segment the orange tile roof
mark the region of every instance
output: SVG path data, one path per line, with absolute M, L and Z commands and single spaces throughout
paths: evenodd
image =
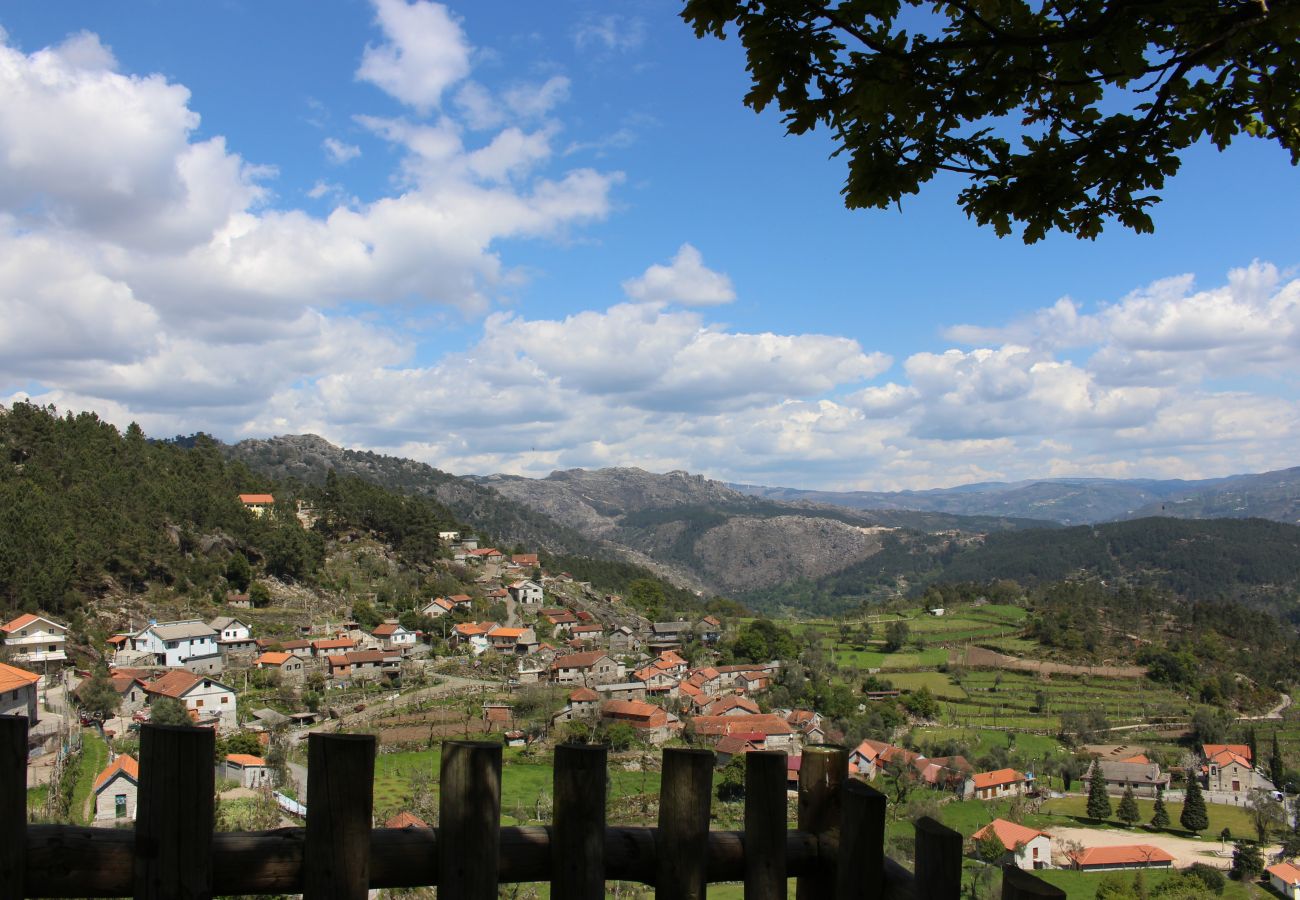
M 371 634 L 378 636 L 391 636 L 401 627 L 399 624 L 391 623 L 384 623 L 375 627 Z
M 167 672 L 153 681 L 145 685 L 146 692 L 176 698 L 180 698 L 201 681 L 200 677 L 188 671 L 181 669 L 176 669 Z
M 123 773 L 132 780 L 138 783 L 139 777 L 138 763 L 132 756 L 125 754 L 119 756 L 103 770 L 99 774 L 96 778 L 92 790 L 97 791 L 115 776 L 119 772 Z
M 18 689 L 35 683 L 40 679 L 39 675 L 8 664 L 0 663 L 0 692 Z
M 1223 751 L 1227 751 L 1231 753 L 1242 757 L 1249 762 L 1252 758 L 1249 745 L 1213 744 L 1205 744 L 1203 747 L 1203 752 L 1206 757 L 1211 758 Z
M 12 632 L 22 628 L 40 619 L 41 617 L 28 613 L 19 616 L 13 620 L 1 626 L 0 629 L 6 632 Z
M 336 639 L 330 639 L 316 640 L 311 642 L 311 646 L 316 650 L 348 649 L 356 646 L 354 641 L 348 638 L 340 638 Z
M 1300 869 L 1286 862 L 1282 862 L 1269 867 L 1265 871 L 1271 875 L 1275 876 L 1289 886 L 1294 886 L 1300 883 Z
M 591 702 L 599 700 L 599 695 L 593 690 L 589 688 L 583 687 L 577 689 L 570 693 L 569 698 L 570 702 Z
M 281 652 L 267 651 L 260 655 L 254 662 L 255 665 L 272 665 L 279 666 L 291 658 L 293 658 L 292 654 L 285 652 Z
M 240 494 L 239 497 L 240 502 L 246 504 L 274 504 L 274 496 L 270 494 Z
M 556 658 L 552 663 L 550 669 L 555 670 L 566 668 L 588 668 L 594 666 L 601 658 L 606 658 L 607 654 L 601 651 L 590 651 Z
M 248 754 L 237 753 L 227 755 L 226 760 L 242 767 L 266 767 L 266 761 L 260 757 Z
M 1095 866 L 1129 865 L 1145 863 L 1173 862 L 1173 857 L 1169 853 L 1151 845 L 1137 844 L 1133 845 L 1100 846 L 1069 852 L 1069 857 L 1080 867 Z
M 1025 775 L 1013 769 L 1007 768 L 989 772 L 977 773 L 973 776 L 975 789 L 980 789 L 1025 781 Z
M 1014 851 L 1017 847 L 1026 844 L 1038 836 L 1051 837 L 1047 833 L 1035 830 L 1003 819 L 997 818 L 987 825 L 975 832 L 971 837 L 975 840 L 981 840 L 992 830 L 1006 849 Z
M 503 628 L 505 627 L 498 627 L 491 630 L 488 637 L 518 638 L 524 633 L 525 629 L 521 627 Z
M 410 827 L 427 828 L 431 827 L 424 820 L 410 812 L 403 811 L 385 821 L 384 828 L 403 828 Z
M 1150 759 L 1144 754 L 1139 753 L 1133 756 L 1120 760 L 1120 762 L 1128 763 L 1147 764 L 1151 763 Z

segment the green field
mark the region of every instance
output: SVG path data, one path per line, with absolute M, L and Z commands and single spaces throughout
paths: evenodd
M 1060 869 L 1050 869 L 1034 872 L 1038 877 L 1064 890 L 1069 898 L 1093 898 L 1106 873 L 1082 872 Z M 1275 897 L 1275 895 L 1261 888 L 1228 880 L 1222 895 L 1212 895 L 1227 900 L 1245 900 L 1249 898 Z M 1171 877 L 1171 873 L 1167 871 L 1148 870 L 1143 872 L 1143 880 L 1148 890 L 1153 889 Z
M 936 672 L 916 672 L 914 673 L 891 673 L 888 678 L 895 688 L 904 691 L 915 691 L 926 687 L 936 698 L 947 699 L 965 699 L 967 695 L 963 688 L 954 684 L 947 674 Z
M 1207 845 L 1218 843 L 1218 836 L 1225 827 L 1237 838 L 1247 837 L 1254 841 L 1255 831 L 1247 811 L 1240 807 L 1214 803 L 1206 803 L 1210 826 L 1200 835 Z M 1086 816 L 1087 797 L 1073 796 L 1067 798 L 1048 800 L 1042 806 L 1043 814 L 1059 818 L 1066 817 L 1077 820 L 1073 824 L 1092 826 L 1097 824 Z M 1178 824 L 1183 804 L 1176 802 L 1167 802 L 1166 807 L 1173 826 L 1169 831 L 1185 835 Z M 1141 823 L 1148 822 L 1153 814 L 1154 800 L 1138 799 Z M 1145 829 L 1140 825 L 1133 829 L 1135 836 L 1144 833 Z M 1108 823 L 1109 827 L 1124 827 L 1116 819 Z M 1112 797 L 1112 809 L 1118 808 L 1118 797 Z

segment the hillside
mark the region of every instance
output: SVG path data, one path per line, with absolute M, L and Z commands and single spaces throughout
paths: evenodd
M 1300 467 L 1265 473 L 1196 481 L 1137 479 L 1049 479 L 1012 483 L 984 483 L 925 491 L 876 492 L 864 491 L 847 492 L 817 491 L 749 485 L 732 485 L 736 490 L 755 497 L 786 502 L 804 501 L 868 510 L 912 510 L 968 516 L 975 515 L 1047 519 L 1067 526 L 1157 516 L 1184 518 L 1262 518 L 1294 524 L 1300 523 Z
M 323 485 L 330 470 L 360 478 L 401 494 L 429 497 L 446 507 L 460 521 L 509 546 L 520 545 L 560 554 L 589 554 L 597 550 L 596 544 L 582 534 L 468 479 L 459 478 L 428 465 L 408 459 L 340 448 L 314 434 L 280 436 L 263 440 L 247 440 L 222 447 L 224 453 L 264 476 L 279 479 L 291 478 L 313 485 Z
M 1300 527 L 1259 519 L 1190 520 L 1169 518 L 1150 518 L 1102 525 L 995 533 L 958 541 L 932 536 L 888 539 L 879 555 L 829 577 L 794 582 L 777 589 L 747 594 L 741 598 L 758 608 L 790 607 L 821 613 L 835 612 L 882 594 L 882 586 L 905 585 L 915 594 L 932 584 L 1007 580 L 1026 586 L 1081 579 L 1159 588 L 1189 601 L 1234 600 L 1274 610 L 1290 620 L 1300 622 Z
M 1009 528 L 1050 527 L 1052 523 L 988 517 L 974 518 L 904 511 L 865 512 L 809 503 L 781 503 L 747 495 L 722 483 L 680 471 L 657 474 L 634 468 L 558 471 L 541 480 L 495 474 L 476 481 L 594 539 L 630 549 L 723 593 L 754 590 L 789 582 L 790 577 L 816 579 L 861 563 L 880 551 L 883 535 L 895 529 L 935 531 L 959 529 L 974 533 Z

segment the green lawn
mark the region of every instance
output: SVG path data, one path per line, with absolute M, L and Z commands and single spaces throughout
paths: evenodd
M 90 801 L 95 778 L 108 764 L 108 750 L 107 746 L 96 730 L 91 728 L 82 728 L 83 751 L 78 762 L 77 777 L 70 812 L 71 818 L 82 824 L 91 824 L 94 816 Z
M 1217 837 L 1226 826 L 1235 837 L 1248 837 L 1253 840 L 1256 834 L 1247 811 L 1240 807 L 1211 803 L 1206 803 L 1210 825 L 1200 836 L 1208 844 L 1217 844 Z M 1067 817 L 1078 820 L 1077 824 L 1087 826 L 1096 824 L 1086 816 L 1087 797 L 1072 796 L 1064 798 L 1045 801 L 1042 812 L 1058 817 Z M 1168 802 L 1166 806 L 1172 823 L 1172 831 L 1182 832 L 1178 823 L 1182 810 L 1182 803 Z M 1137 799 L 1142 823 L 1148 822 L 1153 814 L 1154 800 Z M 1140 825 L 1133 829 L 1135 836 L 1140 836 L 1145 830 Z M 1112 797 L 1112 810 L 1118 807 L 1119 797 Z M 1117 820 L 1107 823 L 1112 827 L 1123 827 Z
M 905 691 L 915 691 L 925 687 L 936 697 L 946 699 L 963 699 L 967 697 L 966 693 L 960 686 L 954 685 L 948 675 L 940 672 L 918 672 L 914 673 L 891 673 L 887 678 L 897 689 Z

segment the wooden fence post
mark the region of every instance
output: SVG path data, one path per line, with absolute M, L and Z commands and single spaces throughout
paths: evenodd
M 0 871 L 5 874 L 0 880 L 0 900 L 16 900 L 25 896 L 26 834 L 26 798 L 28 718 L 4 715 L 0 720 Z
M 445 741 L 442 745 L 438 839 L 439 859 L 439 900 L 496 900 L 498 888 L 502 747 L 499 743 L 475 741 Z
M 1036 900 L 1041 897 L 1047 900 L 1064 900 L 1067 896 L 1065 891 L 1015 866 L 1007 865 L 1002 867 L 1003 878 L 1001 900 Z
M 701 749 L 668 749 L 663 752 L 663 763 L 656 849 L 656 900 L 702 900 L 706 896 L 707 882 L 709 815 L 712 796 L 712 777 L 715 758 L 713 751 Z
M 145 725 L 141 729 L 138 794 L 134 848 L 134 897 L 139 898 L 205 898 L 212 897 L 215 766 L 215 732 L 209 728 Z
M 928 817 L 922 817 L 915 822 L 916 851 L 915 856 L 917 894 L 932 900 L 959 900 L 961 888 L 962 850 L 963 839 L 961 834 Z
M 307 813 L 303 857 L 303 895 L 308 898 L 345 898 L 364 900 L 369 891 L 370 853 L 376 738 L 372 735 L 310 733 L 308 737 Z
M 786 795 L 787 757 L 783 751 L 752 751 L 745 755 L 745 793 L 744 828 L 745 900 L 784 900 L 787 895 L 786 853 L 787 811 Z
M 819 900 L 832 895 L 836 882 L 836 866 L 834 862 L 837 855 L 841 817 L 841 787 L 848 776 L 848 751 L 842 747 L 830 745 L 812 745 L 803 749 L 799 781 L 798 822 L 799 829 L 817 835 L 820 855 L 833 848 L 836 852 L 820 868 L 818 874 L 799 877 L 796 895 L 798 900 Z
M 605 839 L 607 767 L 607 749 L 603 745 L 563 744 L 556 747 L 553 784 L 554 802 L 553 836 L 551 842 L 551 893 L 553 897 L 580 900 L 602 900 L 605 895 Z
M 849 779 L 844 786 L 836 896 L 842 900 L 862 898 L 878 898 L 882 894 L 884 886 L 884 855 L 886 796 L 861 781 Z

